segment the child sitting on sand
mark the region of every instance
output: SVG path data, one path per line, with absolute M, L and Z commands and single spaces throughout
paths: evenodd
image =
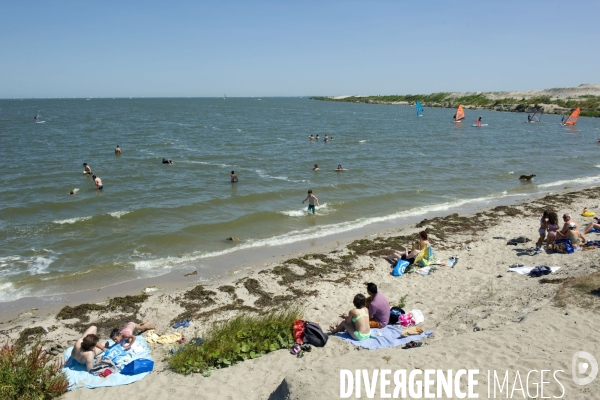
M 133 322 L 128 322 L 122 330 L 115 328 L 110 332 L 110 338 L 116 343 L 120 343 L 124 349 L 129 349 L 134 342 L 136 338 L 133 333 L 135 329 L 142 330 L 146 330 L 155 329 L 154 325 L 152 326 L 140 325 Z

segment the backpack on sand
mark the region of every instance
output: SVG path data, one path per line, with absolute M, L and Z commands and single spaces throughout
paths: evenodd
M 328 340 L 328 335 L 325 334 L 319 325 L 313 322 L 307 322 L 304 329 L 304 342 L 312 345 L 316 347 L 324 347 Z

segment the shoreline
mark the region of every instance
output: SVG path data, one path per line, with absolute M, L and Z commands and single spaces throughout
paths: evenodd
M 573 109 L 581 105 L 581 116 L 600 117 L 600 113 L 597 109 L 600 104 L 600 85 L 594 84 L 583 84 L 577 87 L 555 88 L 540 90 L 492 92 L 442 92 L 429 94 L 372 96 L 368 95 L 322 96 L 309 97 L 312 100 L 374 104 L 401 105 L 414 106 L 417 100 L 421 101 L 422 105 L 426 107 L 455 108 L 460 104 L 466 109 L 532 113 L 539 107 L 543 108 L 546 114 L 568 115 Z
M 409 216 L 390 219 L 382 217 L 383 221 L 369 223 L 364 226 L 312 239 L 306 239 L 282 245 L 244 248 L 213 257 L 199 259 L 190 265 L 172 269 L 167 273 L 149 277 L 141 277 L 98 285 L 90 282 L 78 291 L 40 296 L 27 296 L 13 301 L 0 303 L 0 324 L 13 319 L 24 313 L 36 310 L 38 315 L 56 312 L 66 304 L 97 303 L 113 297 L 140 294 L 147 288 L 158 288 L 160 292 L 168 294 L 200 284 L 207 285 L 231 281 L 236 275 L 271 267 L 288 259 L 309 253 L 328 252 L 340 247 L 344 247 L 353 241 L 372 236 L 391 235 L 393 231 L 403 231 L 424 218 L 441 217 L 456 213 L 463 215 L 473 214 L 477 211 L 501 205 L 510 205 L 538 199 L 551 193 L 561 193 L 572 189 L 564 188 L 555 192 L 507 195 L 499 198 L 477 199 L 466 200 L 460 204 L 441 210 L 419 213 Z M 582 186 L 577 190 L 584 190 L 596 186 Z
M 339 369 L 407 368 L 529 370 L 545 367 L 569 371 L 572 353 L 583 350 L 595 354 L 600 353 L 600 339 L 594 334 L 600 327 L 600 319 L 595 310 L 600 307 L 600 298 L 590 296 L 591 305 L 572 303 L 573 296 L 563 296 L 564 305 L 557 304 L 558 294 L 567 283 L 582 277 L 598 275 L 595 260 L 599 249 L 571 254 L 542 253 L 532 257 L 524 251 L 537 240 L 538 221 L 542 208 L 571 213 L 583 227 L 589 221 L 579 215 L 583 207 L 600 211 L 594 203 L 600 193 L 600 185 L 575 191 L 564 192 L 519 202 L 476 209 L 470 214 L 455 214 L 450 211 L 441 217 L 430 216 L 426 219 L 328 248 L 322 247 L 323 254 L 287 254 L 296 258 L 248 269 L 186 291 L 154 292 L 142 299 L 129 299 L 135 310 L 86 311 L 75 318 L 61 319 L 53 315 L 23 314 L 9 323 L 0 323 L 0 333 L 6 338 L 16 339 L 25 328 L 41 328 L 47 332 L 40 338 L 44 346 L 57 345 L 70 346 L 86 326 L 97 324 L 102 335 L 125 321 L 149 318 L 159 334 L 180 333 L 189 338 L 201 335 L 208 326 L 243 312 L 263 312 L 295 303 L 304 307 L 306 319 L 319 322 L 325 327 L 342 311 L 346 312 L 355 293 L 364 291 L 365 282 L 375 282 L 392 306 L 404 297 L 407 310 L 420 309 L 426 317 L 422 329 L 435 331 L 421 349 L 407 352 L 392 348 L 362 352 L 343 340 L 332 338 L 324 349 L 315 349 L 301 360 L 290 356 L 288 351 L 277 351 L 215 371 L 208 378 L 198 374 L 183 376 L 170 371 L 166 362 L 171 346 L 151 345 L 155 366 L 152 378 L 140 383 L 115 388 L 79 389 L 66 393 L 65 400 L 104 398 L 111 395 L 137 395 L 154 400 L 171 396 L 183 396 L 200 385 L 206 393 L 219 393 L 219 398 L 242 396 L 253 399 L 278 398 L 276 393 L 287 392 L 299 399 L 330 398 L 339 396 Z M 412 233 L 427 228 L 437 257 L 441 259 L 456 255 L 461 258 L 454 268 L 438 266 L 433 274 L 425 276 L 410 272 L 401 277 L 392 277 L 390 265 L 378 256 L 401 248 L 413 238 Z M 551 284 L 506 271 L 509 266 L 515 264 L 561 266 L 557 273 L 548 276 Z M 589 398 L 589 390 L 599 389 L 600 382 L 584 389 L 562 380 L 570 398 Z M 190 315 L 191 327 L 177 330 L 171 328 L 172 321 Z M 534 241 L 512 247 L 506 245 L 506 240 L 523 234 Z M 587 239 L 596 240 L 598 234 L 589 234 Z

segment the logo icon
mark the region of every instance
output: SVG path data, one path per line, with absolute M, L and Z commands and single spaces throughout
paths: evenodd
M 583 351 L 579 351 L 574 354 L 572 360 L 572 375 L 574 383 L 581 386 L 586 385 L 590 383 L 595 379 L 597 375 L 599 370 L 597 361 L 594 356 L 589 353 Z M 586 373 L 590 374 L 583 378 L 578 377 Z

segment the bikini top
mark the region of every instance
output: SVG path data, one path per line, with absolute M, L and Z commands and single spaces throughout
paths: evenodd
M 558 229 L 559 226 L 556 224 L 548 224 L 548 229 Z
M 356 322 L 359 318 L 364 317 L 368 317 L 368 314 L 360 314 L 356 317 L 352 318 L 352 322 Z

